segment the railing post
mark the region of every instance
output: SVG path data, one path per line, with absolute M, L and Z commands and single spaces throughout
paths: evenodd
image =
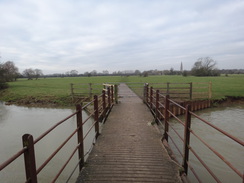
M 111 102 L 113 105 L 114 101 L 114 88 L 112 84 L 111 86 Z
M 169 107 L 169 95 L 166 95 L 164 105 L 165 103 L 164 110 L 164 126 L 165 124 L 164 129 L 164 133 L 163 137 L 168 143 L 168 138 L 169 124 L 168 125 L 169 119 L 169 111 L 168 113 Z
M 110 87 L 107 88 L 108 102 L 108 107 L 110 110 L 111 104 L 111 100 L 110 91 Z
M 37 183 L 36 165 L 35 160 L 35 154 L 34 147 L 33 136 L 29 134 L 26 134 L 22 136 L 23 147 L 26 147 L 27 149 L 24 153 L 25 168 L 26 174 L 26 178 L 27 182 L 32 183 Z
M 159 90 L 157 90 L 156 93 L 156 108 L 155 112 L 156 118 L 156 122 L 158 125 L 159 119 Z
M 184 171 L 187 175 L 188 171 L 188 164 L 189 156 L 190 140 L 190 135 L 191 119 L 191 113 L 190 115 L 191 106 L 189 105 L 186 106 L 185 120 L 185 124 L 184 141 L 184 148 L 183 165 Z
M 79 104 L 77 105 L 76 106 L 77 115 L 76 113 L 77 123 L 77 127 L 78 129 L 77 134 L 79 147 L 78 150 L 79 166 L 79 170 L 81 171 L 84 165 L 84 149 L 83 136 L 83 132 L 82 115 L 82 105 Z
M 118 85 L 114 85 L 115 87 L 115 92 L 114 90 L 115 96 L 115 102 L 117 105 L 118 101 Z
M 152 110 L 153 102 L 153 87 L 150 87 L 150 107 Z
M 144 103 L 146 103 L 147 105 L 148 101 L 148 83 L 145 83 L 144 86 Z
M 99 114 L 98 103 L 98 99 L 97 95 L 94 95 L 94 115 L 95 127 L 96 139 L 99 135 L 99 122 L 98 118 Z

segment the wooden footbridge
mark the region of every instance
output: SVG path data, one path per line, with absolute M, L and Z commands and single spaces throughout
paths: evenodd
M 205 102 L 198 102 L 180 104 L 180 103 L 170 99 L 169 95 L 160 93 L 160 89 L 154 89 L 147 84 L 145 85 L 143 99 L 142 101 L 127 85 L 122 83 L 119 87 L 119 92 L 117 97 L 117 88 L 113 85 L 104 85 L 104 89 L 101 95 L 95 95 L 92 101 L 84 105 L 76 105 L 76 112 L 59 122 L 35 139 L 29 134 L 22 135 L 23 149 L 22 149 L 0 165 L 0 171 L 22 156 L 24 156 L 26 178 L 26 182 L 33 183 L 39 182 L 37 176 L 74 135 L 77 134 L 78 142 L 74 149 L 70 149 L 70 154 L 67 154 L 67 160 L 63 166 L 57 170 L 57 173 L 50 182 L 65 182 L 58 179 L 77 151 L 79 159 L 78 165 L 80 173 L 75 183 L 87 183 L 140 182 L 170 182 L 174 183 L 181 182 L 186 182 L 186 176 L 190 170 L 198 182 L 202 182 L 197 173 L 191 165 L 189 158 L 190 151 L 213 178 L 217 182 L 222 182 L 197 153 L 190 145 L 190 135 L 194 135 L 202 143 L 206 146 L 232 170 L 236 175 L 240 177 L 240 182 L 244 180 L 243 172 L 235 167 L 224 157 L 194 132 L 191 128 L 191 117 L 193 116 L 205 124 L 220 132 L 239 146 L 244 146 L 244 142 L 238 139 L 196 115 L 191 111 L 209 107 L 209 101 Z M 35 152 L 35 145 L 60 125 L 76 115 L 77 127 L 57 149 L 38 167 L 36 167 Z M 84 141 L 94 129 L 96 142 L 87 160 L 85 162 Z M 169 138 L 173 142 L 182 157 L 181 162 L 173 161 L 169 155 L 170 149 L 168 145 Z M 181 123 L 185 132 L 183 137 L 170 125 L 170 118 L 174 118 Z M 176 133 L 179 137 L 183 144 L 184 149 L 182 150 L 177 146 L 169 132 L 170 130 Z M 85 133 L 82 126 L 92 119 L 93 125 Z M 84 120 L 81 112 L 85 110 L 89 111 L 90 115 Z M 185 120 L 183 121 L 178 118 L 177 115 L 185 115 Z M 159 130 L 158 126 L 163 127 L 163 133 Z M 189 104 L 193 105 L 192 110 Z
M 154 120 L 152 115 L 146 105 L 144 105 L 142 100 L 136 95 L 124 84 L 120 84 L 119 93 L 119 104 L 114 106 L 94 147 L 88 159 L 87 164 L 81 173 L 76 183 L 87 182 L 107 183 L 110 182 L 159 182 L 169 182 L 175 183 L 180 182 L 179 171 L 179 167 L 172 161 L 164 147 L 162 146 L 161 137 L 159 133 L 152 124 Z

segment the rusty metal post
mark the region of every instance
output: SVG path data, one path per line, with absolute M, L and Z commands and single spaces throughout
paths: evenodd
M 114 88 L 112 84 L 111 86 L 111 102 L 113 105 L 114 101 Z
M 77 115 L 76 113 L 77 123 L 77 129 L 78 127 L 77 135 L 79 147 L 78 150 L 79 166 L 79 170 L 81 171 L 84 165 L 84 147 L 83 136 L 83 132 L 82 115 L 82 107 L 80 106 L 83 106 L 79 104 L 77 105 L 76 106 Z
M 27 182 L 32 183 L 37 183 L 36 165 L 35 160 L 35 154 L 34 147 L 33 136 L 29 134 L 24 134 L 22 137 L 23 147 L 27 148 L 24 153 L 25 168 L 26 174 L 26 178 Z
M 118 85 L 114 85 L 115 87 L 115 92 L 114 90 L 115 98 L 115 103 L 118 104 Z
M 184 171 L 187 175 L 188 171 L 188 164 L 189 156 L 190 140 L 190 135 L 191 119 L 191 113 L 190 115 L 191 106 L 189 105 L 186 106 L 185 120 L 185 124 L 184 141 L 184 148 L 183 165 Z
M 96 139 L 99 135 L 99 119 L 98 121 L 99 114 L 98 103 L 98 99 L 97 95 L 94 95 L 94 115 L 95 127 Z
M 153 102 L 153 87 L 150 87 L 150 107 L 152 110 Z
M 155 115 L 157 125 L 159 121 L 159 90 L 157 90 L 156 93 L 156 107 L 155 114 L 156 116 Z
M 110 110 L 111 104 L 111 100 L 110 87 L 107 88 L 108 102 L 108 107 Z
M 169 111 L 168 113 L 169 107 L 169 102 L 168 98 L 169 100 L 169 95 L 166 95 L 164 105 L 165 103 L 164 114 L 164 126 L 165 124 L 164 129 L 164 133 L 163 137 L 168 143 L 168 138 L 169 124 L 168 126 L 169 118 Z

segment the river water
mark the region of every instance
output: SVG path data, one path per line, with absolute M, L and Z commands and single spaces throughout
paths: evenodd
M 222 155 L 230 162 L 242 173 L 244 172 L 244 147 L 231 140 L 225 136 L 221 133 L 216 131 L 199 120 L 193 117 L 192 122 L 191 129 L 199 136 L 216 150 Z M 206 109 L 201 111 L 196 112 L 197 115 L 238 138 L 244 141 L 244 105 L 237 105 L 230 107 L 222 107 Z M 224 163 L 205 146 L 195 137 L 191 134 L 190 145 L 204 161 L 209 167 L 218 177 L 222 182 L 229 183 L 229 182 L 242 183 L 242 179 L 238 176 Z M 204 182 L 210 183 L 215 181 L 200 164 L 198 160 L 194 156 L 191 152 L 190 155 L 190 163 L 194 168 L 200 178 Z M 170 120 L 171 123 L 174 129 L 180 133 L 183 138 L 184 134 L 183 126 L 179 122 L 175 120 Z M 183 147 L 182 143 L 172 130 L 170 130 L 170 133 L 176 141 L 176 143 L 180 148 L 181 152 L 183 151 Z M 172 142 L 169 142 L 176 156 L 180 163 L 182 163 L 182 159 L 180 155 L 177 151 Z M 189 179 L 193 182 L 198 182 L 190 171 L 189 175 Z M 179 117 L 183 120 L 184 120 L 184 117 Z
M 59 121 L 70 115 L 75 110 L 69 109 L 32 108 L 13 106 L 15 105 L 7 106 L 2 103 L 0 103 L 0 164 L 22 148 L 22 135 L 26 133 L 32 134 L 35 139 L 45 131 Z M 244 148 L 234 142 L 229 140 L 221 134 L 205 125 L 193 117 L 192 122 L 192 129 L 212 146 L 237 168 L 243 173 L 244 168 Z M 244 141 L 244 105 L 238 106 L 217 108 L 207 109 L 202 111 L 196 112 L 199 116 L 207 120 L 226 131 Z M 75 116 L 59 127 L 52 133 L 39 142 L 35 147 L 37 163 L 38 168 L 48 156 L 73 132 L 76 127 L 76 120 Z M 237 176 L 221 161 L 215 156 L 195 138 L 191 135 L 191 145 L 210 167 L 220 178 L 224 182 L 229 182 L 242 183 L 241 179 Z M 38 176 L 38 181 L 42 183 L 50 182 L 57 173 L 66 160 L 68 154 L 73 150 L 77 143 L 76 134 L 60 153 L 42 171 Z M 25 181 L 24 162 L 22 156 L 19 159 L 0 172 L 0 182 L 9 183 L 21 183 Z M 215 182 L 198 162 L 191 153 L 190 156 L 190 161 L 195 170 L 204 182 Z M 74 168 L 78 159 L 76 154 L 69 165 L 61 175 L 57 182 L 65 182 Z M 170 120 L 173 126 L 183 137 L 183 127 L 176 121 Z M 85 152 L 89 151 L 95 132 L 93 131 L 91 135 L 85 143 Z M 79 170 L 76 170 L 70 182 L 75 182 Z M 84 128 L 84 132 L 93 124 L 90 120 Z M 190 172 L 189 177 L 192 182 L 197 182 Z M 176 141 L 182 151 L 183 148 L 181 141 Z M 170 134 L 177 139 L 171 129 Z M 178 159 L 181 161 L 179 154 L 175 153 Z M 176 152 L 175 148 L 171 145 L 172 149 Z
M 0 102 L 0 164 L 9 158 L 15 153 L 22 149 L 22 135 L 27 133 L 33 135 L 34 139 L 35 139 L 52 126 L 76 111 L 69 109 L 60 109 L 44 108 L 22 107 L 12 105 L 8 106 Z M 76 117 L 73 117 L 58 127 L 51 133 L 40 141 L 35 146 L 35 150 L 37 162 L 36 163 L 37 169 L 61 144 L 76 128 Z M 75 148 L 77 144 L 77 136 L 75 135 L 56 156 L 53 160 L 49 162 L 45 168 L 38 174 L 38 182 L 45 183 L 50 182 L 67 160 L 71 153 Z M 22 156 L 0 172 L 0 182 L 9 183 L 20 183 L 25 182 L 25 176 L 23 156 Z M 66 182 L 78 161 L 78 156 L 76 152 L 73 158 L 59 178 L 57 182 Z M 95 131 L 92 129 L 92 133 L 87 136 L 87 140 L 85 142 L 85 153 L 89 151 L 94 138 Z M 69 182 L 74 182 L 78 176 L 78 170 L 76 170 L 71 178 Z M 92 124 L 92 121 L 88 121 L 84 127 L 84 133 L 89 129 Z M 86 113 L 82 116 L 86 118 Z

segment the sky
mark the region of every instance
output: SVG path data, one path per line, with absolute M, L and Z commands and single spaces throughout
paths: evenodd
M 184 70 L 190 70 L 199 57 L 210 57 L 216 61 L 218 69 L 244 69 L 244 0 L 0 0 L 0 62 L 13 61 L 18 68 L 20 72 L 29 68 L 42 70 L 44 74 L 63 73 L 72 70 L 77 70 L 80 74 L 93 71 L 101 72 L 105 70 L 110 72 L 129 70 L 166 70 L 170 69 L 179 70 L 182 61 Z

